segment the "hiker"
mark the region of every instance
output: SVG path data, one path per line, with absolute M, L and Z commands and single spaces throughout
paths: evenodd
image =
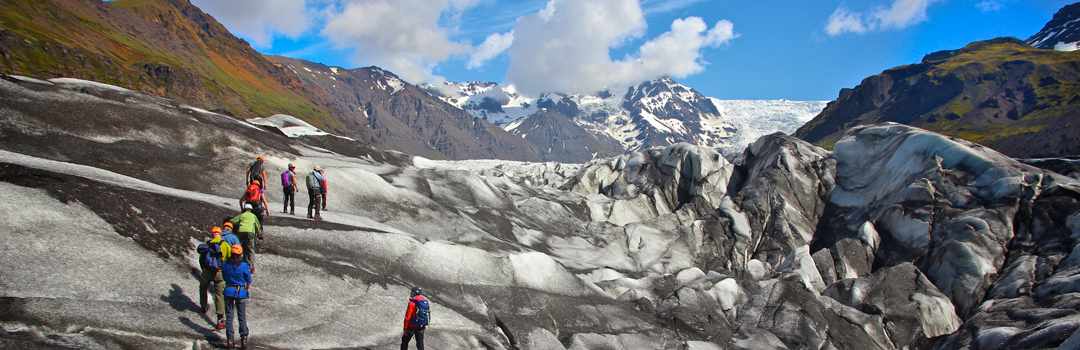
M 309 203 L 306 217 L 318 220 L 322 219 L 320 211 L 320 204 L 323 191 L 321 188 L 322 184 L 325 180 L 322 174 L 322 168 L 316 165 L 312 171 L 306 176 L 306 184 L 308 189 L 309 199 Z M 315 216 L 312 216 L 312 211 L 314 209 Z
M 222 239 L 222 229 L 219 227 L 212 227 L 211 232 L 212 238 L 197 247 L 197 251 L 200 255 L 199 261 L 202 272 L 200 277 L 200 303 L 203 315 L 210 309 L 207 300 L 208 291 L 210 284 L 214 284 L 213 298 L 216 309 L 217 319 L 216 326 L 219 330 L 225 326 L 224 322 L 225 304 L 223 297 L 223 292 L 225 288 L 221 271 L 222 264 L 229 256 L 231 252 L 231 245 Z
M 327 196 L 327 191 L 326 180 L 324 171 L 321 167 L 317 169 L 318 173 L 323 176 L 320 181 L 321 197 L 322 201 L 321 202 L 322 210 L 326 212 Z
M 416 346 L 418 350 L 424 350 L 424 332 L 430 320 L 430 309 L 428 300 L 422 296 L 422 288 L 417 286 L 412 288 L 409 302 L 404 322 L 404 332 L 401 344 L 401 350 L 407 350 L 409 341 L 415 334 L 416 340 Z
M 264 158 L 263 156 L 258 156 L 255 162 L 251 163 L 247 169 L 246 178 L 246 184 L 249 184 L 256 180 L 260 182 L 262 190 L 265 190 L 266 178 L 265 171 L 263 170 Z
M 239 239 L 233 232 L 233 224 L 227 216 L 224 221 L 222 227 L 222 239 L 231 245 L 240 245 Z
M 233 323 L 234 317 L 234 312 L 239 325 L 240 349 L 246 349 L 249 332 L 246 316 L 246 300 L 249 296 L 248 290 L 252 281 L 252 276 L 248 264 L 244 260 L 245 251 L 241 246 L 233 246 L 231 251 L 232 255 L 222 266 L 222 275 L 225 287 L 223 292 L 225 301 L 227 348 L 231 348 L 235 343 Z
M 293 163 L 289 163 L 287 170 L 281 174 L 284 197 L 283 195 L 283 213 L 288 213 L 295 216 L 295 195 L 297 188 L 295 181 L 295 166 Z
M 251 243 L 253 239 L 261 234 L 261 223 L 252 211 L 252 206 L 249 204 L 244 204 L 244 212 L 236 216 L 230 221 L 236 229 L 237 235 L 240 239 L 240 244 L 247 253 L 242 255 L 245 262 L 251 262 L 254 254 L 251 248 Z
M 265 216 L 269 216 L 267 203 L 264 192 L 260 187 L 261 183 L 257 180 L 253 180 L 240 199 L 240 203 L 241 207 L 248 205 L 252 206 L 254 215 L 257 217 L 260 223 L 265 223 Z M 260 234 L 259 239 L 263 238 Z

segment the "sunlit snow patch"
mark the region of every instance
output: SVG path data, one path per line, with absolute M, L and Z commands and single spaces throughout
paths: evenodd
M 293 137 L 317 135 L 330 135 L 301 120 L 292 116 L 281 114 L 277 114 L 270 117 L 264 118 L 260 118 L 246 119 L 249 123 L 262 126 L 274 127 L 282 131 L 287 137 Z
M 50 82 L 67 88 L 88 87 L 101 88 L 124 92 L 130 92 L 130 90 L 117 86 L 97 82 L 71 78 L 53 78 L 47 80 Z

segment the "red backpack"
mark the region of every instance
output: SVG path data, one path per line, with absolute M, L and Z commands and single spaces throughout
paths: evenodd
M 258 202 L 260 199 L 260 187 L 254 184 L 250 184 L 245 193 L 245 200 L 249 202 Z

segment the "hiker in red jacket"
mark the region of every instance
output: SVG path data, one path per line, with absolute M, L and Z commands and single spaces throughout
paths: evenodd
M 411 294 L 404 321 L 404 332 L 401 344 L 401 350 L 407 350 L 409 341 L 415 334 L 416 340 L 416 346 L 418 350 L 424 350 L 424 334 L 430 318 L 430 309 L 428 300 L 421 295 L 423 291 L 421 287 L 412 287 Z
M 268 207 L 264 192 L 260 186 L 261 184 L 259 180 L 253 180 L 242 196 L 239 202 L 242 209 L 246 205 L 250 205 L 252 208 L 252 212 L 257 218 L 260 224 L 265 224 L 265 218 L 269 216 Z M 259 237 L 261 240 L 262 236 L 260 233 Z

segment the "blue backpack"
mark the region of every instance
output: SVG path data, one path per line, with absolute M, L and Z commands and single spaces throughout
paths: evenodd
M 430 318 L 430 312 L 429 303 L 427 299 L 419 300 L 414 299 L 409 301 L 416 305 L 416 310 L 412 318 L 410 319 L 409 324 L 411 325 L 420 327 L 428 325 Z
M 222 259 L 223 255 L 221 249 L 221 242 L 214 243 L 208 242 L 197 245 L 197 251 L 200 255 L 200 264 L 203 270 L 208 270 L 206 269 L 220 270 L 222 263 Z

